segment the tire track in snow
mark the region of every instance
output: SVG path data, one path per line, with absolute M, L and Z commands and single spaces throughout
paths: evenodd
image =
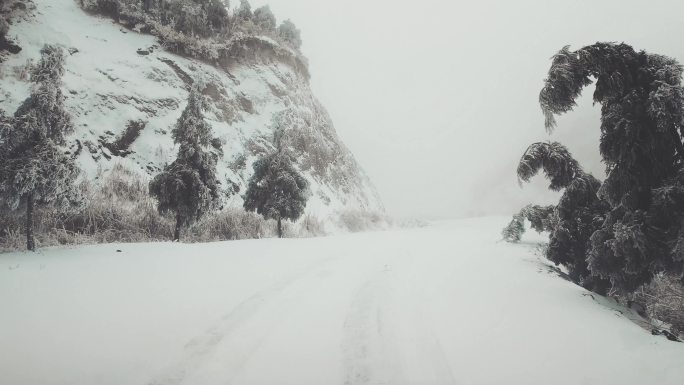
M 415 333 L 416 349 L 422 362 L 423 369 L 427 372 L 424 376 L 434 375 L 433 381 L 425 383 L 444 385 L 456 385 L 457 382 L 439 338 L 435 331 L 435 318 L 432 306 L 427 305 L 431 296 L 427 290 L 425 283 L 430 282 L 428 273 L 424 272 L 413 275 L 412 280 L 411 290 L 404 295 L 404 299 L 413 304 L 413 314 L 409 317 L 412 321 L 412 329 Z M 426 266 L 417 266 L 414 258 L 409 271 L 419 272 Z M 443 265 L 439 265 L 427 270 L 438 269 Z M 463 268 L 463 263 L 458 263 L 459 268 Z
M 432 376 L 432 381 L 427 382 L 427 379 L 419 379 L 424 383 L 444 385 L 455 385 L 457 382 L 439 338 L 435 331 L 435 317 L 432 306 L 427 305 L 431 296 L 427 291 L 425 284 L 429 281 L 427 273 L 418 273 L 412 277 L 413 283 L 411 290 L 404 295 L 404 299 L 414 306 L 410 307 L 413 311 L 409 318 L 412 322 L 411 329 L 414 333 L 415 347 L 418 359 L 422 365 L 423 376 L 428 377 Z M 420 267 L 415 265 L 410 268 L 411 271 L 420 271 Z M 438 265 L 431 269 L 439 269 Z
M 358 289 L 354 296 L 344 323 L 342 349 L 345 374 L 343 385 L 383 384 L 397 385 L 396 379 L 401 377 L 398 372 L 401 366 L 395 354 L 397 350 L 394 345 L 391 331 L 385 321 L 388 314 L 385 307 L 388 288 L 386 284 L 386 270 L 375 274 Z
M 431 366 L 437 380 L 435 383 L 442 385 L 456 385 L 457 383 L 440 342 L 434 331 L 430 325 L 424 325 L 426 328 L 421 328 L 423 331 L 420 340 L 420 349 L 425 357 L 430 361 L 429 365 Z
M 369 384 L 371 377 L 371 365 L 369 361 L 369 348 L 370 335 L 372 332 L 371 319 L 371 315 L 375 291 L 373 286 L 373 282 L 369 281 L 358 291 L 344 323 L 344 335 L 343 348 L 345 372 L 345 376 L 344 385 L 354 385 Z
M 214 325 L 190 340 L 184 346 L 184 353 L 182 359 L 157 378 L 149 382 L 148 385 L 177 385 L 181 384 L 209 359 L 213 356 L 218 346 L 237 329 L 255 316 L 263 307 L 272 302 L 281 293 L 318 268 L 330 262 L 334 258 L 328 258 L 313 263 L 290 275 L 273 285 L 248 297 L 227 313 Z M 250 341 L 248 349 L 243 349 L 239 357 L 235 357 L 229 365 L 236 371 L 248 361 L 251 354 L 256 350 L 263 340 L 263 336 Z M 272 316 L 272 322 L 276 323 L 279 319 Z M 264 335 L 269 332 L 265 329 Z
M 394 261 L 393 265 L 398 267 L 393 274 L 393 268 L 386 264 L 384 269 L 372 275 L 355 293 L 345 321 L 342 347 L 343 353 L 344 385 L 372 385 L 426 384 L 455 385 L 457 382 L 441 343 L 434 331 L 433 315 L 425 304 L 422 286 L 424 277 L 412 273 L 420 270 L 419 266 L 412 266 L 415 262 L 410 252 L 402 252 L 403 257 Z

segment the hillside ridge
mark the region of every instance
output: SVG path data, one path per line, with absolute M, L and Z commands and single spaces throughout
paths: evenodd
M 240 206 L 246 183 L 252 172 L 251 163 L 273 148 L 273 134 L 276 129 L 285 131 L 284 143 L 295 155 L 297 166 L 310 182 L 312 195 L 306 211 L 321 217 L 333 216 L 341 210 L 385 211 L 374 187 L 351 153 L 339 139 L 329 115 L 311 92 L 307 65 L 287 54 L 291 49 L 266 36 L 235 35 L 231 53 L 223 60 L 213 64 L 172 53 L 160 47 L 158 39 L 125 27 L 104 16 L 93 15 L 82 10 L 75 0 L 32 0 L 35 8 L 13 21 L 10 34 L 22 50 L 15 54 L 5 54 L 2 69 L 0 104 L 6 114 L 12 114 L 30 91 L 25 69 L 38 58 L 40 47 L 49 43 L 61 45 L 68 51 L 63 88 L 67 97 L 66 105 L 74 120 L 76 131 L 71 137 L 70 151 L 75 152 L 87 178 L 97 180 L 119 162 L 147 179 L 174 159 L 175 151 L 170 132 L 185 103 L 191 83 L 199 78 L 205 85 L 204 92 L 210 102 L 206 116 L 217 139 L 214 151 L 221 157 L 217 169 L 225 194 L 226 206 Z

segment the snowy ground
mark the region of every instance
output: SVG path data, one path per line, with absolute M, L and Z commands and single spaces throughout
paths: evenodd
M 600 304 L 580 288 L 556 276 L 534 253 L 536 235 L 518 246 L 498 242 L 500 229 L 508 222 L 507 217 L 441 222 L 426 228 L 310 239 L 262 240 L 190 245 L 176 244 L 107 245 L 45 250 L 35 255 L 21 253 L 0 255 L 0 384 L 16 385 L 255 384 L 299 385 L 352 384 L 682 384 L 684 377 L 684 345 L 651 335 L 615 310 Z

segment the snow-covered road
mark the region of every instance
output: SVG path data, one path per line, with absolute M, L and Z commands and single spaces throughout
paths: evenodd
M 313 239 L 259 240 L 190 245 L 180 244 L 105 245 L 45 250 L 36 255 L 19 253 L 0 255 L 0 385 L 96 385 L 331 384 L 526 384 L 681 384 L 684 378 L 684 345 L 649 334 L 617 311 L 599 303 L 580 288 L 558 277 L 533 253 L 538 236 L 530 235 L 525 243 L 514 245 L 498 242 L 506 217 L 440 222 L 425 228 L 349 235 Z

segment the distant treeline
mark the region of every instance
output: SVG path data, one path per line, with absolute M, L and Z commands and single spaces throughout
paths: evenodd
M 269 46 L 280 56 L 296 55 L 296 65 L 308 74 L 305 60 L 299 51 L 302 44 L 301 34 L 293 22 L 286 20 L 278 24 L 276 18 L 267 5 L 253 10 L 247 0 L 241 0 L 239 5 L 232 10 L 228 0 L 78 0 L 82 8 L 89 12 L 107 16 L 131 29 L 156 36 L 162 46 L 172 52 L 192 57 L 214 63 L 231 59 L 240 55 L 244 46 L 269 45 L 268 40 L 254 38 L 266 37 L 291 50 L 283 49 L 278 46 Z

